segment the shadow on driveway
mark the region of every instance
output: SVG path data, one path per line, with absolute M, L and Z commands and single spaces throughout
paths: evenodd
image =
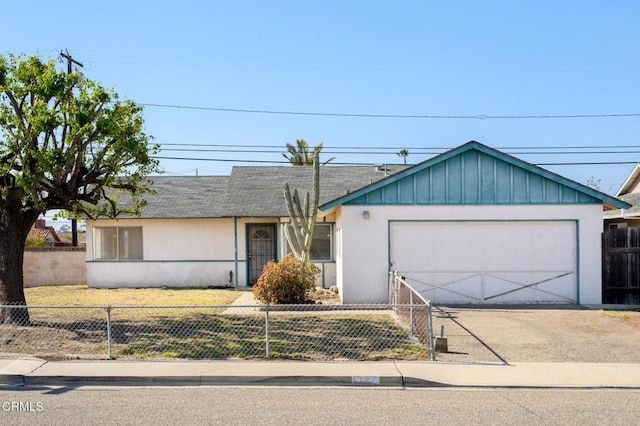
M 599 311 L 576 305 L 508 306 L 436 306 L 433 311 L 434 331 L 439 337 L 443 325 L 449 353 L 437 353 L 437 360 L 448 362 L 500 363 L 507 364 L 511 362 L 605 362 L 636 363 L 640 352 L 640 329 L 626 324 L 620 319 L 606 316 Z

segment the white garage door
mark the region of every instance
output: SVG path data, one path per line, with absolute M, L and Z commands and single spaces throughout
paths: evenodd
M 577 303 L 577 281 L 576 266 L 577 252 L 576 223 L 572 221 L 472 221 L 468 222 L 394 221 L 390 225 L 390 260 L 393 268 L 407 279 L 408 283 L 418 290 L 421 294 L 435 303 L 483 304 L 506 303 Z

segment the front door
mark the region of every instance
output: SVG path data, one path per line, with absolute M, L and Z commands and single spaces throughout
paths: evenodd
M 247 258 L 249 285 L 254 285 L 260 275 L 265 264 L 271 260 L 276 260 L 276 224 L 248 224 L 246 229 L 247 231 Z

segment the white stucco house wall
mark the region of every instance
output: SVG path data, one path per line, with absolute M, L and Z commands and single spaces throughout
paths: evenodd
M 247 287 L 255 283 L 264 265 L 270 260 L 281 259 L 288 251 L 284 230 L 289 220 L 283 194 L 284 182 L 304 194 L 312 185 L 312 167 L 234 167 L 230 176 L 208 176 L 188 177 L 152 176 L 155 194 L 146 196 L 148 204 L 143 208 L 141 217 L 87 220 L 87 282 L 90 287 Z M 321 171 L 321 202 L 327 202 L 341 195 L 386 177 L 388 173 L 369 166 L 322 166 Z M 336 285 L 335 240 L 335 215 L 326 214 L 318 219 L 311 255 L 312 259 L 321 271 L 317 284 L 327 288 Z M 395 171 L 403 170 L 407 166 L 394 166 Z
M 484 304 L 513 303 L 565 303 L 596 304 L 602 301 L 600 236 L 603 210 L 629 207 L 625 202 L 473 141 L 417 165 L 382 168 L 326 165 L 321 168 L 321 203 L 312 258 L 322 271 L 318 284 L 326 287 L 337 285 L 344 303 L 382 303 L 388 300 L 388 271 L 396 270 L 424 295 L 437 303 Z M 230 176 L 200 177 L 153 177 L 156 195 L 150 197 L 141 218 L 87 221 L 87 285 L 97 287 L 199 287 L 227 285 L 237 287 L 251 286 L 268 260 L 281 258 L 287 251 L 284 232 L 288 219 L 282 193 L 283 183 L 306 191 L 312 183 L 311 167 L 234 167 Z

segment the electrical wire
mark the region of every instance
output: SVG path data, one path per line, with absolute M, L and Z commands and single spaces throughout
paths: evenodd
M 202 161 L 211 162 L 224 162 L 247 163 L 281 164 L 291 164 L 288 160 L 264 160 L 242 159 L 231 159 L 209 158 L 181 157 L 151 156 L 152 158 L 160 160 Z M 640 161 L 602 161 L 600 162 L 560 162 L 538 163 L 533 163 L 534 165 L 541 166 L 561 166 L 596 165 L 613 165 L 636 164 Z M 349 162 L 335 162 L 331 161 L 330 165 L 370 166 L 376 165 L 380 163 Z
M 418 115 L 384 114 L 348 113 L 318 112 L 292 111 L 268 110 L 227 108 L 217 107 L 208 107 L 181 105 L 162 104 L 150 103 L 139 103 L 141 106 L 150 107 L 180 109 L 209 111 L 258 114 L 287 115 L 331 117 L 368 118 L 403 119 L 460 119 L 464 120 L 473 119 L 483 120 L 488 119 L 568 119 L 591 118 L 619 118 L 640 117 L 640 113 L 586 114 L 550 115 L 443 115 Z
M 503 150 L 514 155 L 590 155 L 613 154 L 640 154 L 640 150 L 612 151 L 543 151 L 537 152 L 517 151 Z M 188 148 L 162 148 L 161 146 L 160 151 L 165 152 L 214 152 L 237 153 L 283 153 L 283 150 L 257 149 L 250 150 L 242 149 Z M 343 154 L 347 155 L 351 154 L 366 155 L 389 155 L 391 152 L 383 151 L 369 151 L 365 152 L 357 151 L 323 150 L 322 154 Z M 410 154 L 436 154 L 443 151 L 429 152 L 425 152 L 422 150 L 417 151 L 413 150 Z
M 494 148 L 500 150 L 515 149 L 525 149 L 529 150 L 544 149 L 619 149 L 636 148 L 640 149 L 640 145 L 578 145 L 556 146 L 552 145 L 540 146 L 522 146 L 496 147 Z M 191 143 L 157 143 L 153 143 L 163 146 L 185 146 L 208 147 L 222 147 L 245 148 L 277 148 L 282 152 L 283 148 L 282 144 L 264 145 L 232 144 Z M 387 147 L 373 146 L 344 146 L 340 147 L 327 145 L 323 148 L 340 149 L 367 150 L 372 149 L 399 150 L 398 146 Z M 452 147 L 439 147 L 409 147 L 409 149 L 432 150 L 448 150 Z

